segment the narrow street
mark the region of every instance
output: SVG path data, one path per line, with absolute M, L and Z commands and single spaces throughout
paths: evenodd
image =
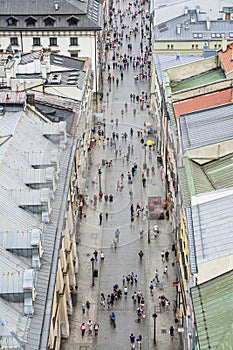
M 71 319 L 71 336 L 62 346 L 62 350 L 81 349 L 94 349 L 98 350 L 121 349 L 130 349 L 129 337 L 132 332 L 136 338 L 142 334 L 142 349 L 152 349 L 155 345 L 159 350 L 181 349 L 176 325 L 174 319 L 175 288 L 172 282 L 176 280 L 175 267 L 175 258 L 171 248 L 173 241 L 169 220 L 147 221 L 146 216 L 146 209 L 148 202 L 148 197 L 159 196 L 164 197 L 163 188 L 161 180 L 161 168 L 157 165 L 156 154 L 156 147 L 150 153 L 148 146 L 144 146 L 149 139 L 156 143 L 156 132 L 151 135 L 146 127 L 150 124 L 154 124 L 153 116 L 150 112 L 146 102 L 140 104 L 140 99 L 144 96 L 149 96 L 150 85 L 149 78 L 135 80 L 135 75 L 141 75 L 138 67 L 134 68 L 132 63 L 123 72 L 123 81 L 119 69 L 112 69 L 113 48 L 108 53 L 104 78 L 104 96 L 99 107 L 103 110 L 106 121 L 105 131 L 106 137 L 95 135 L 96 141 L 96 146 L 91 152 L 91 163 L 86 184 L 86 193 L 89 197 L 89 206 L 84 211 L 85 215 L 80 224 L 78 235 L 80 241 L 78 245 L 79 262 L 78 287 L 78 302 Z M 141 49 L 145 50 L 149 40 L 143 35 L 142 47 L 140 45 L 141 36 L 140 29 L 136 36 L 132 35 L 130 39 L 125 37 L 139 20 L 141 29 L 145 27 L 146 22 L 141 28 L 141 22 L 145 12 L 134 20 L 126 14 L 122 21 L 125 26 L 123 44 L 118 51 L 131 56 L 141 56 Z M 100 296 L 103 292 L 106 300 L 116 282 L 122 291 L 122 297 L 109 309 L 100 304 Z M 132 298 L 133 293 L 141 289 L 145 302 L 144 318 L 137 322 L 137 313 L 138 303 L 134 304 Z M 86 324 L 89 319 L 99 324 L 98 336 L 90 336 L 86 325 L 86 332 L 82 339 L 80 328 L 82 321 Z M 132 273 L 138 276 L 137 285 L 129 283 L 127 299 L 124 295 L 121 277 Z M 94 262 L 94 268 L 98 270 L 98 276 L 92 280 L 92 265 L 91 260 L 94 249 L 105 254 L 104 262 Z M 160 283 L 155 286 L 152 296 L 149 289 L 150 282 L 155 276 L 155 269 L 158 269 Z M 163 294 L 169 299 L 170 304 L 163 308 L 159 308 L 159 298 Z M 96 210 L 92 202 L 93 196 L 99 194 L 100 188 L 103 192 L 102 201 L 98 201 Z M 136 161 L 137 169 L 130 185 L 126 174 L 130 173 Z M 116 315 L 116 329 L 111 326 L 109 316 L 113 310 Z M 161 253 L 164 249 L 169 251 L 169 261 L 165 263 L 161 259 Z M 155 223 L 159 225 L 160 235 L 154 238 L 152 227 Z M 115 249 L 113 241 L 117 227 L 120 231 L 120 237 Z M 83 315 L 81 307 L 89 299 L 91 306 Z M 121 172 L 124 176 L 122 190 L 117 190 L 117 182 L 121 180 Z M 170 340 L 169 329 L 172 325 L 175 330 L 174 339 Z M 113 202 L 105 201 L 104 195 L 113 195 Z M 137 203 L 144 209 L 136 216 L 136 207 Z M 134 223 L 131 222 L 131 207 L 132 203 L 134 207 Z M 121 2 L 121 10 L 126 10 L 128 3 Z M 130 94 L 139 96 L 139 102 L 130 98 Z M 142 182 L 142 172 L 147 181 L 144 189 Z M 111 167 L 102 164 L 102 160 L 113 163 Z M 138 255 L 139 250 L 143 250 L 143 257 L 141 262 Z M 115 81 L 109 83 L 109 74 L 115 77 Z M 119 26 L 120 16 L 118 15 L 114 24 Z M 99 217 L 101 212 L 104 220 L 100 226 Z M 113 132 L 120 137 L 111 140 Z M 168 275 L 163 273 L 166 265 L 168 269 Z M 144 230 L 143 237 L 140 237 L 140 229 Z M 132 51 L 128 50 L 128 44 L 132 44 Z M 133 190 L 133 199 L 129 194 L 129 190 Z M 155 312 L 157 317 L 155 322 L 152 316 Z M 142 166 L 146 163 L 149 172 Z M 101 176 L 97 173 L 101 165 Z M 127 132 L 127 139 L 121 136 Z M 119 86 L 115 83 L 119 76 Z M 144 66 L 145 76 L 148 68 Z M 153 165 L 156 171 L 152 175 Z M 143 8 L 147 8 L 148 4 L 144 4 Z M 116 126 L 116 118 L 120 122 Z M 132 127 L 133 134 L 129 135 Z M 124 109 L 127 102 L 127 111 Z

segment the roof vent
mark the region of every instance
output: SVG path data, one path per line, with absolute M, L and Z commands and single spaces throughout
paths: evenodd
M 184 14 L 187 15 L 188 14 L 188 10 L 189 10 L 187 6 L 184 8 Z
M 223 36 L 222 39 L 222 52 L 226 52 L 227 50 L 227 40 L 225 36 Z
M 0 106 L 0 117 L 4 115 L 4 107 L 2 106 Z
M 206 22 L 207 30 L 210 30 L 210 19 L 208 18 L 207 17 Z
M 176 32 L 179 36 L 181 33 L 181 25 L 179 24 L 177 24 L 176 28 Z
M 59 9 L 59 2 L 57 1 L 54 2 L 54 7 L 56 11 Z

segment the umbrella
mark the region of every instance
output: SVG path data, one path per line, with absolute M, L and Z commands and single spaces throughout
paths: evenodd
M 152 146 L 153 145 L 153 141 L 151 140 L 149 140 L 145 143 L 149 146 Z

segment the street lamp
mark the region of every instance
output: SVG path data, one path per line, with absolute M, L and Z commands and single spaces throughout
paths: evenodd
M 92 265 L 92 286 L 94 287 L 95 286 L 94 279 L 94 260 L 96 260 L 92 257 L 90 260 Z
M 154 320 L 154 345 L 156 345 L 156 321 L 157 315 L 155 312 L 152 316 Z
M 100 167 L 98 170 L 99 180 L 99 193 L 102 192 L 101 181 L 101 176 L 102 172 Z
M 149 209 L 147 209 L 146 213 L 147 221 L 148 229 L 147 227 L 148 237 L 148 243 L 150 243 L 150 216 Z
M 146 159 L 146 146 L 147 146 L 145 142 L 144 147 L 144 160 L 143 169 L 145 170 L 147 168 Z

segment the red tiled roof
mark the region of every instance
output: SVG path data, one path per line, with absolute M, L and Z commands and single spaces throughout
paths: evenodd
M 228 46 L 227 44 L 227 50 L 224 52 L 221 51 L 223 50 L 218 51 L 218 55 L 226 73 L 233 71 L 233 62 L 232 58 L 233 50 L 233 44 L 229 44 Z
M 222 105 L 227 103 L 232 102 L 232 90 L 233 89 L 230 88 L 222 90 L 216 92 L 192 98 L 182 101 L 173 103 L 173 107 L 175 112 L 175 115 L 177 119 L 179 118 L 181 114 L 184 114 L 199 110 L 205 109 L 213 107 Z

